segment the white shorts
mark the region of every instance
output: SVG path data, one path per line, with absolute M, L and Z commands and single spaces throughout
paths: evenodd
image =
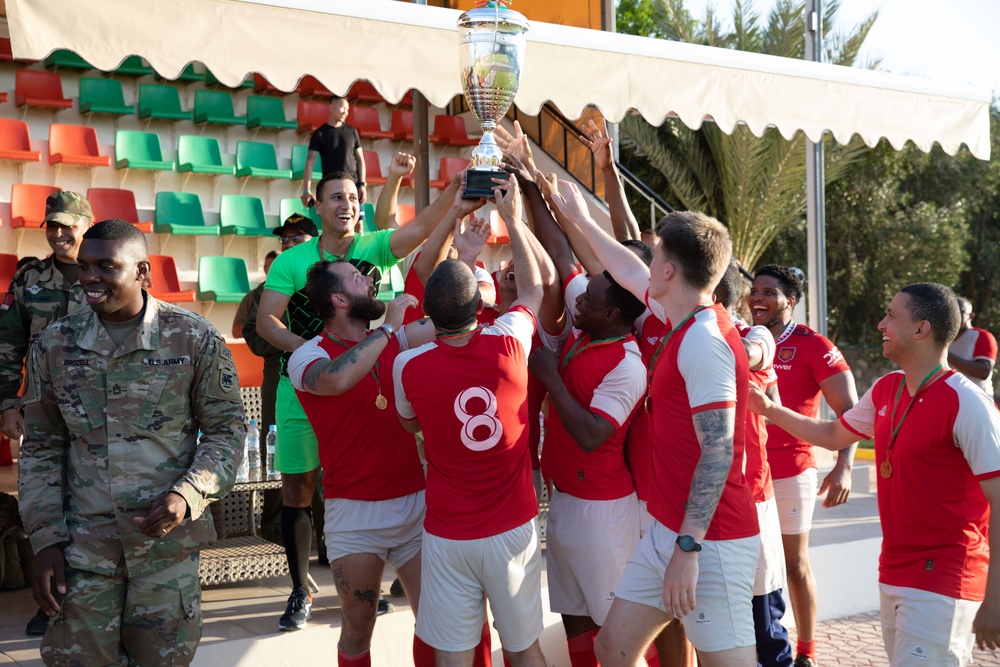
M 424 491 L 382 501 L 364 501 L 344 499 L 325 499 L 324 530 L 328 557 L 331 562 L 352 554 L 369 553 L 377 555 L 385 562 L 397 569 L 419 553 L 421 548 L 425 509 Z
M 781 534 L 786 535 L 796 535 L 810 532 L 818 489 L 818 472 L 816 468 L 810 468 L 802 473 L 793 477 L 772 480 L 778 512 Z
M 625 567 L 634 550 L 639 538 L 638 502 L 635 492 L 620 499 L 599 501 L 581 499 L 554 489 L 548 516 L 546 551 L 547 574 L 550 608 L 553 612 L 576 616 L 590 616 L 598 626 L 603 624 L 613 601 Z
M 884 645 L 892 667 L 963 667 L 970 663 L 974 641 L 972 624 L 982 602 L 957 599 L 918 589 L 880 584 L 881 623 Z
M 777 508 L 774 497 L 756 504 L 757 512 L 760 529 L 760 551 L 756 569 L 753 592 L 754 596 L 761 596 L 784 588 L 786 583 L 786 572 L 780 526 Z
M 760 549 L 758 536 L 734 540 L 704 541 L 698 559 L 699 571 L 695 594 L 696 608 L 682 619 L 688 639 L 699 651 L 712 652 L 756 645 L 752 606 L 754 572 Z M 665 611 L 663 596 L 663 578 L 670 558 L 674 551 L 677 534 L 655 521 L 649 532 L 641 539 L 624 573 L 617 597 Z
M 424 533 L 422 560 L 420 609 L 415 634 L 435 649 L 456 652 L 472 649 L 479 644 L 484 620 L 484 597 L 488 599 L 503 648 L 512 653 L 528 649 L 539 637 L 543 629 L 541 591 L 541 554 L 536 517 L 525 524 L 495 536 L 470 540 L 451 540 Z
M 648 509 L 648 501 L 644 500 L 639 500 L 639 538 L 643 537 L 648 532 L 652 525 L 654 520 Z

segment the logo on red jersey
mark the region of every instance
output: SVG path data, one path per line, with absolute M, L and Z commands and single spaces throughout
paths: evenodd
M 782 347 L 778 352 L 777 357 L 779 361 L 784 362 L 789 362 L 795 357 L 796 351 L 796 347 Z
M 843 361 L 843 355 L 835 345 L 833 348 L 823 355 L 824 361 L 825 359 L 829 367 L 834 367 Z

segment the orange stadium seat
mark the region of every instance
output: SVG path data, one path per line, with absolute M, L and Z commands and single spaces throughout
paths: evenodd
M 18 69 L 15 74 L 15 96 L 16 106 L 31 106 L 58 110 L 72 107 L 72 100 L 65 98 L 63 94 L 61 80 L 58 73 L 53 72 L 23 69 Z
M 40 151 L 32 151 L 28 126 L 25 122 L 8 119 L 0 119 L 0 160 L 23 162 L 38 162 L 42 159 Z
M 366 107 L 358 106 L 351 108 L 349 115 L 349 124 L 356 129 L 361 137 L 376 139 L 385 139 L 393 137 L 393 132 L 382 130 L 381 125 L 380 117 L 377 109 L 373 107 Z
M 300 100 L 298 103 L 297 118 L 298 126 L 297 133 L 302 134 L 311 133 L 328 122 L 329 118 L 329 107 L 327 103 L 316 101 Z
M 363 150 L 366 173 L 365 180 L 370 185 L 384 185 L 387 179 L 383 176 L 380 164 L 378 153 L 374 151 Z
M 87 198 L 91 205 L 95 222 L 112 218 L 119 218 L 131 223 L 145 233 L 153 233 L 153 223 L 139 220 L 134 194 L 131 190 L 110 188 L 90 188 L 87 192 Z
M 236 368 L 239 383 L 241 387 L 260 387 L 263 382 L 263 358 L 254 354 L 245 342 L 228 342 L 227 344 L 231 351 Z
M 490 211 L 489 221 L 490 229 L 490 236 L 487 240 L 487 244 L 494 245 L 508 245 L 510 242 L 506 225 L 504 221 L 497 211 L 494 209 Z
M 416 216 L 415 206 L 411 204 L 397 204 L 397 212 L 396 214 L 397 224 L 401 227 L 412 221 Z
M 473 146 L 479 144 L 479 139 L 468 136 L 466 125 L 464 120 L 461 116 L 443 115 L 439 115 L 435 118 L 434 127 L 434 132 L 429 138 L 429 142 L 438 144 L 460 146 Z
M 45 206 L 47 198 L 52 194 L 61 190 L 61 188 L 48 185 L 24 184 L 13 184 L 11 188 L 11 227 L 29 227 L 36 228 L 42 226 L 45 215 Z
M 195 302 L 195 290 L 181 290 L 175 261 L 172 256 L 153 254 L 149 254 L 150 267 L 150 278 L 151 286 L 148 291 L 154 298 L 173 303 Z
M 6 291 L 9 287 L 12 278 L 17 268 L 18 256 L 15 254 L 5 254 L 0 254 L 0 286 Z
M 110 166 L 112 157 L 100 154 L 95 128 L 75 125 L 51 124 L 49 135 L 49 164 L 62 163 L 95 167 L 102 166 Z
M 440 190 L 444 190 L 451 181 L 454 176 L 467 168 L 470 162 L 467 158 L 444 157 L 440 159 L 439 177 L 430 181 L 428 186 Z

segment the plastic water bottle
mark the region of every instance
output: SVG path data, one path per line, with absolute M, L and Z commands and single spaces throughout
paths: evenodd
M 281 480 L 281 473 L 275 470 L 274 462 L 276 442 L 276 426 L 272 424 L 269 428 L 266 438 L 266 479 L 269 481 Z
M 243 457 L 236 474 L 236 483 L 245 483 L 249 481 L 249 454 L 247 445 L 249 440 L 245 439 L 243 453 Z
M 249 481 L 256 482 L 261 480 L 261 465 L 260 442 L 260 435 L 256 420 L 251 420 L 248 429 L 246 440 L 246 451 L 248 463 L 248 473 Z

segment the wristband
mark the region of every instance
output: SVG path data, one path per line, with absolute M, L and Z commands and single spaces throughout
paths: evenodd
M 357 187 L 363 187 L 367 185 L 366 181 L 359 181 L 356 183 Z

